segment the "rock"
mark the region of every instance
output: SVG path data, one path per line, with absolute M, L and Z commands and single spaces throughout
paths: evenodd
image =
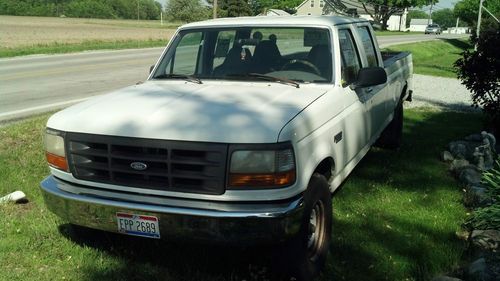
M 500 231 L 496 230 L 474 230 L 471 235 L 471 241 L 473 246 L 480 249 L 481 250 L 492 251 L 496 251 L 499 249 L 500 245 Z
M 459 178 L 459 179 L 463 184 L 468 185 L 475 185 L 480 184 L 482 176 L 482 174 L 475 169 L 474 168 L 466 167 L 460 171 Z
M 469 166 L 470 165 L 468 161 L 463 159 L 456 159 L 451 162 L 449 170 L 452 171 L 456 172 L 460 170 L 465 167 Z
M 465 196 L 464 197 L 464 205 L 468 207 L 478 207 L 490 205 L 492 202 L 491 198 L 487 193 L 486 189 L 479 184 L 480 185 L 475 185 L 469 186 L 467 187 Z
M 441 157 L 442 161 L 447 162 L 452 162 L 454 159 L 453 155 L 448 151 L 443 151 L 441 155 Z
M 467 272 L 468 277 L 467 280 L 472 281 L 488 281 L 493 280 L 493 279 L 486 263 L 486 262 L 485 258 L 480 258 L 469 265 Z
M 465 141 L 453 141 L 455 142 L 451 142 L 448 147 L 450 152 L 453 156 L 455 158 L 462 159 L 466 159 L 468 154 L 468 143 Z
M 23 203 L 27 202 L 27 199 L 25 194 L 21 191 L 15 191 L 5 196 L 0 198 L 0 203 L 14 202 L 17 203 Z
M 489 140 L 489 143 L 491 147 L 491 150 L 496 153 L 496 139 L 494 135 L 485 131 L 483 131 L 481 132 L 481 136 L 483 139 L 485 138 Z
M 462 281 L 462 280 L 457 278 L 446 276 L 439 276 L 434 278 L 430 281 Z
M 483 138 L 482 133 L 481 134 L 477 133 L 479 134 L 472 134 L 464 138 L 466 141 L 477 142 L 482 142 Z

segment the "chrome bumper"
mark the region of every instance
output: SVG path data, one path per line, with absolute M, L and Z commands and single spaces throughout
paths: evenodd
M 282 242 L 294 236 L 299 230 L 303 209 L 303 197 L 293 199 L 285 202 L 237 203 L 213 202 L 156 197 L 105 191 L 83 186 L 78 186 L 50 176 L 41 182 L 41 189 L 48 209 L 70 223 L 111 232 L 118 232 L 117 226 L 116 213 L 120 212 L 156 216 L 159 220 L 161 238 L 169 237 L 183 239 L 246 243 L 275 243 Z

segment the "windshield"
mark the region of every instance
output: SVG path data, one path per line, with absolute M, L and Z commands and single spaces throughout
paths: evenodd
M 217 28 L 190 30 L 181 31 L 174 39 L 171 46 L 161 61 L 151 79 L 177 79 L 189 77 L 203 80 L 208 79 L 241 80 L 263 80 L 264 76 L 290 80 L 302 83 L 313 82 L 323 83 L 332 81 L 332 60 L 330 38 L 328 29 L 312 28 L 272 28 L 257 27 L 253 28 Z

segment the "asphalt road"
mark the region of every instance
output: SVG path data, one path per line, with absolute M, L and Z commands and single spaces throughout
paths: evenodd
M 155 63 L 164 48 L 151 48 L 149 49 L 139 49 L 112 51 L 100 51 L 58 55 L 39 55 L 4 59 L 0 59 L 0 122 L 11 119 L 15 119 L 68 106 L 91 97 L 143 81 L 147 78 L 150 66 Z M 377 38 L 381 47 L 410 42 L 416 42 L 441 38 L 455 38 L 464 36 L 450 35 L 403 35 L 399 36 L 381 36 Z

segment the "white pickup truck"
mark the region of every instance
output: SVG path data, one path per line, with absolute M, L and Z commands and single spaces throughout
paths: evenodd
M 279 243 L 284 245 L 285 256 L 296 278 L 306 280 L 315 276 L 324 264 L 331 235 L 332 213 L 331 195 L 377 141 L 382 146 L 397 147 L 401 140 L 404 101 L 412 97 L 412 61 L 409 53 L 381 54 L 370 24 L 367 20 L 330 16 L 295 16 L 291 17 L 255 17 L 220 19 L 188 24 L 179 28 L 144 83 L 99 96 L 54 114 L 47 123 L 45 146 L 51 175 L 40 183 L 48 209 L 73 224 L 114 232 L 145 237 L 175 239 L 179 237 L 241 243 Z

